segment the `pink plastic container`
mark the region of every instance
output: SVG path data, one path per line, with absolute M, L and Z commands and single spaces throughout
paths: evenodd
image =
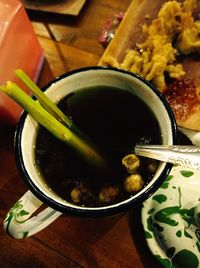
M 43 51 L 35 34 L 31 23 L 28 17 L 22 4 L 17 0 L 0 0 L 0 85 L 5 84 L 8 80 L 16 82 L 26 91 L 25 87 L 19 83 L 18 77 L 17 79 L 13 71 L 19 68 L 24 70 L 36 83 L 41 69 L 44 58 Z M 5 94 L 0 92 L 0 124 L 13 125 L 17 123 L 19 118 L 22 111 L 21 107 L 17 104 Z

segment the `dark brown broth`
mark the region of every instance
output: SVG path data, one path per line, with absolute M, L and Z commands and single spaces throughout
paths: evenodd
M 125 171 L 121 164 L 122 158 L 133 151 L 135 144 L 145 137 L 153 144 L 159 144 L 161 140 L 161 135 L 157 120 L 150 110 L 140 99 L 129 92 L 113 88 L 104 87 L 84 89 L 71 94 L 62 100 L 58 105 L 66 114 L 72 118 L 74 123 L 97 144 L 104 153 L 111 163 L 116 175 L 113 177 L 109 175 L 104 177 L 99 171 L 94 170 L 90 167 L 70 148 L 55 138 L 44 128 L 40 127 L 36 143 L 36 162 L 49 187 L 63 198 L 71 202 L 70 193 L 73 187 L 81 181 L 90 189 L 91 194 L 84 203 L 79 205 L 92 206 L 101 206 L 97 197 L 100 189 L 103 185 L 116 184 L 120 185 L 120 194 L 115 202 L 128 198 L 131 194 L 127 193 L 123 188 L 123 183 Z M 149 179 L 148 175 L 144 169 L 143 176 L 147 184 Z

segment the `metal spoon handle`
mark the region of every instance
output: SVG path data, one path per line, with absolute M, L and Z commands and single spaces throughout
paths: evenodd
M 186 146 L 166 145 L 136 145 L 135 148 L 135 154 L 138 155 L 166 162 L 198 170 L 200 170 L 200 147 L 196 146 Z

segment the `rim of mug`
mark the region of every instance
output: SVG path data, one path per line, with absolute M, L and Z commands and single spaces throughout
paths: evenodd
M 66 205 L 59 203 L 52 198 L 49 197 L 39 189 L 37 185 L 33 181 L 30 177 L 26 169 L 23 159 L 23 155 L 21 146 L 21 142 L 22 134 L 24 126 L 28 114 L 25 110 L 21 116 L 16 128 L 15 135 L 15 155 L 17 167 L 21 176 L 23 180 L 27 186 L 35 196 L 47 205 L 55 209 L 56 210 L 70 215 L 91 217 L 113 215 L 119 213 L 136 206 L 144 201 L 154 193 L 162 184 L 166 178 L 169 174 L 173 165 L 169 163 L 164 163 L 164 167 L 158 178 L 155 181 L 150 187 L 145 187 L 143 192 L 135 197 L 133 196 L 127 199 L 113 205 L 98 207 L 88 207 L 74 206 L 69 204 L 71 203 L 66 203 Z M 156 87 L 146 80 L 138 75 L 128 71 L 123 70 L 116 68 L 104 66 L 91 66 L 77 69 L 63 74 L 59 76 L 52 80 L 43 87 L 42 90 L 45 91 L 53 84 L 67 77 L 77 73 L 93 70 L 107 70 L 111 71 L 118 72 L 130 75 L 144 83 L 154 92 L 161 101 L 167 112 L 171 126 L 172 143 L 175 144 L 177 141 L 177 127 L 174 115 L 169 105 L 164 97 L 160 91 Z

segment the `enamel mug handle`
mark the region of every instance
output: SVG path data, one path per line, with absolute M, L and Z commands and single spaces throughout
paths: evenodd
M 31 236 L 40 231 L 46 227 L 58 218 L 62 213 L 55 210 L 49 207 L 48 207 L 41 212 L 35 216 L 31 217 L 31 216 L 43 203 L 32 194 L 31 191 L 27 191 L 14 205 L 9 211 L 4 221 L 4 229 L 7 233 L 9 235 L 13 238 L 18 239 L 22 239 Z

